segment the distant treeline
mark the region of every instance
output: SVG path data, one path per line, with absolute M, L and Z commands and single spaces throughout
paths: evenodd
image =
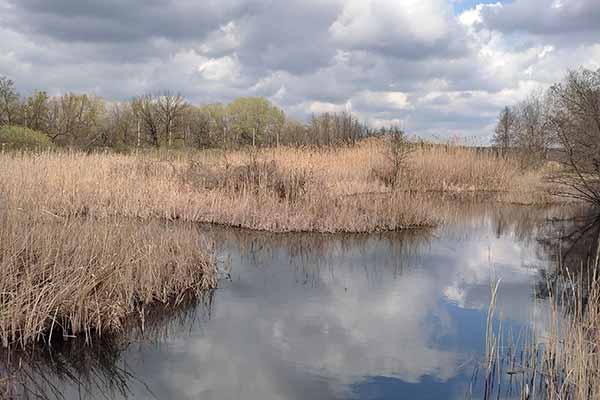
M 279 108 L 266 99 L 258 97 L 243 97 L 226 104 L 217 103 L 198 106 L 189 103 L 180 95 L 165 91 L 160 93 L 140 95 L 127 102 L 110 102 L 93 95 L 68 93 L 60 96 L 49 96 L 45 91 L 37 91 L 27 96 L 22 96 L 16 91 L 14 82 L 5 77 L 0 77 L 0 126 L 4 126 L 4 143 L 11 137 L 14 145 L 16 138 L 23 140 L 28 146 L 35 142 L 35 137 L 45 136 L 52 145 L 91 149 L 101 147 L 119 150 L 144 146 L 180 148 L 184 147 L 199 148 L 219 147 L 228 148 L 251 145 L 258 146 L 299 145 L 328 146 L 352 144 L 365 137 L 399 131 L 396 127 L 372 130 L 349 112 L 314 114 L 308 123 L 303 123 L 289 117 Z

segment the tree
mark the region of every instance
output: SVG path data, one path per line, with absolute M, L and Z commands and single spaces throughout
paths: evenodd
M 288 145 L 293 145 L 297 146 L 309 143 L 308 136 L 308 129 L 306 125 L 294 119 L 286 118 L 280 135 L 280 140 L 281 144 Z
M 140 125 L 140 129 L 144 129 L 144 132 L 149 139 L 151 144 L 156 147 L 160 147 L 160 119 L 158 107 L 152 94 L 147 94 L 133 99 L 131 105 L 134 115 Z
M 359 122 L 351 113 L 345 112 L 339 113 L 325 113 L 318 115 L 312 115 L 309 125 L 309 136 L 311 143 L 320 146 L 329 146 L 346 144 L 349 145 L 353 144 L 360 138 L 366 136 L 367 132 L 366 127 Z
M 177 123 L 181 117 L 184 109 L 186 105 L 182 96 L 178 94 L 175 95 L 166 90 L 164 93 L 156 97 L 156 101 L 159 113 L 159 118 L 163 126 L 165 139 L 169 147 L 171 147 L 173 143 L 173 133 L 177 126 Z
M 493 142 L 496 147 L 499 148 L 505 157 L 510 149 L 515 143 L 515 130 L 517 119 L 514 111 L 510 107 L 506 106 L 500 113 L 493 138 Z
M 211 130 L 211 120 L 210 115 L 204 107 L 189 106 L 184 109 L 181 119 L 181 124 L 183 125 L 185 144 L 197 148 L 205 148 L 219 145 L 218 144 L 218 137 L 220 137 L 220 132 Z
M 600 207 L 600 69 L 595 71 L 582 69 L 578 71 L 570 71 L 562 82 L 552 86 L 549 92 L 550 103 L 549 124 L 558 141 L 562 154 L 561 161 L 565 168 L 565 172 L 553 178 L 572 189 L 564 194 L 584 200 Z
M 101 99 L 92 96 L 69 93 L 62 96 L 50 99 L 48 110 L 48 126 L 47 133 L 54 143 L 62 144 L 71 146 L 75 145 L 83 147 L 88 147 L 94 144 L 98 139 L 98 126 L 105 110 L 104 103 Z
M 16 124 L 17 116 L 20 104 L 19 100 L 19 96 L 15 89 L 14 82 L 6 77 L 0 75 L 0 125 L 7 125 Z
M 137 144 L 136 135 L 136 120 L 130 103 L 112 103 L 105 115 L 100 125 L 98 145 L 109 147 L 121 150 L 128 146 Z
M 276 144 L 285 121 L 285 117 L 284 113 L 265 98 L 255 97 L 243 97 L 235 100 L 227 106 L 227 113 L 230 119 L 232 132 L 235 137 L 237 142 L 241 144 L 250 144 L 257 145 Z
M 131 107 L 134 115 L 140 125 L 140 128 L 153 146 L 159 148 L 163 143 L 170 147 L 172 146 L 175 133 L 178 128 L 181 128 L 180 123 L 187 105 L 181 95 L 175 95 L 167 91 L 157 95 L 147 94 L 134 98 L 131 103 Z
M 45 91 L 36 91 L 27 98 L 23 106 L 23 124 L 27 127 L 33 130 L 45 132 L 48 128 L 49 106 L 49 97 Z
M 515 145 L 520 149 L 522 163 L 524 167 L 535 166 L 547 158 L 547 154 L 554 141 L 551 132 L 548 128 L 547 100 L 540 92 L 533 92 L 527 99 L 520 103 L 515 108 L 516 112 L 515 131 Z

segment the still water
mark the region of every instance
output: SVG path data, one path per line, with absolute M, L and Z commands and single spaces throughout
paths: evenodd
M 483 361 L 491 280 L 500 279 L 496 316 L 507 330 L 519 331 L 530 327 L 543 338 L 548 302 L 536 293 L 554 262 L 539 241 L 550 219 L 562 211 L 512 207 L 480 206 L 461 211 L 454 222 L 433 231 L 358 235 L 273 234 L 201 227 L 202 233 L 215 243 L 222 277 L 218 288 L 203 302 L 147 322 L 144 334 L 135 329 L 128 342 L 102 347 L 91 355 L 55 355 L 52 362 L 63 362 L 66 373 L 49 367 L 40 374 L 39 388 L 53 387 L 45 392 L 70 398 L 195 399 L 444 399 L 481 398 L 482 383 L 473 373 Z

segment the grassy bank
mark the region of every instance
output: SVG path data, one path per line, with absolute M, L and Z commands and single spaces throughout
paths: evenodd
M 204 243 L 198 243 L 198 234 L 185 222 L 203 222 L 271 231 L 360 232 L 384 231 L 437 225 L 452 217 L 452 208 L 439 199 L 483 195 L 494 201 L 504 201 L 508 198 L 527 198 L 545 202 L 539 173 L 522 173 L 516 161 L 468 148 L 447 146 L 421 146 L 406 153 L 401 164 L 391 163 L 389 143 L 379 138 L 362 141 L 356 146 L 321 149 L 305 148 L 274 148 L 259 150 L 216 151 L 212 150 L 186 153 L 90 154 L 74 152 L 0 153 L 0 305 L 0 338 L 3 346 L 22 345 L 63 335 L 77 336 L 119 331 L 126 319 L 136 316 L 143 322 L 146 307 L 154 303 L 176 303 L 189 294 L 198 295 L 200 291 L 216 285 L 214 265 Z
M 192 226 L 170 225 L 156 221 L 143 223 L 127 220 L 57 217 L 42 209 L 16 208 L 0 208 L 0 340 L 4 347 L 25 346 L 37 341 L 49 341 L 66 336 L 89 337 L 102 334 L 119 332 L 128 319 L 136 318 L 143 324 L 147 307 L 157 303 L 175 305 L 188 296 L 195 297 L 204 289 L 215 287 L 216 275 L 213 261 L 205 245 L 199 242 L 198 234 Z
M 0 156 L 0 183 L 6 196 L 15 204 L 61 216 L 130 217 L 148 220 L 157 219 L 205 222 L 273 231 L 366 232 L 436 225 L 444 221 L 444 207 L 439 204 L 440 197 L 472 196 L 484 195 L 489 199 L 530 204 L 547 202 L 540 173 L 534 172 L 521 172 L 516 161 L 462 147 L 428 146 L 412 151 L 399 169 L 391 169 L 386 142 L 380 139 L 370 139 L 353 146 L 332 149 L 284 148 L 255 151 L 205 151 L 190 153 L 123 155 L 110 154 L 50 153 Z M 394 186 L 389 184 L 392 173 L 395 181 Z

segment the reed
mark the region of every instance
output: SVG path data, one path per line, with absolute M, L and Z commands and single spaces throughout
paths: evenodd
M 0 338 L 3 347 L 23 347 L 39 341 L 50 343 L 55 339 L 68 338 L 75 336 L 89 340 L 99 335 L 120 332 L 128 319 L 137 318 L 143 325 L 147 308 L 156 303 L 177 304 L 188 296 L 197 297 L 203 290 L 216 286 L 216 274 L 212 257 L 194 227 L 154 221 L 142 223 L 125 219 L 102 219 L 63 217 L 47 212 L 14 207 L 0 209 Z
M 157 219 L 205 222 L 274 231 L 365 232 L 431 226 L 444 222 L 444 206 L 437 201 L 444 196 L 475 196 L 483 194 L 495 201 L 539 202 L 529 194 L 542 192 L 540 175 L 522 172 L 516 162 L 466 148 L 439 146 L 431 146 L 412 152 L 407 159 L 398 184 L 391 188 L 373 174 L 388 167 L 386 142 L 380 139 L 369 139 L 351 147 L 318 149 L 306 148 L 276 148 L 257 150 L 216 151 L 210 150 L 188 153 L 165 153 L 129 155 L 67 153 L 7 154 L 0 157 L 0 184 L 6 197 L 23 208 L 43 210 L 61 216 L 130 217 L 148 220 Z
M 485 398 L 495 398 L 501 395 L 499 382 L 505 377 L 490 375 L 489 370 L 501 371 L 510 377 L 506 390 L 520 395 L 521 399 L 572 400 L 586 400 L 600 398 L 600 299 L 600 277 L 597 272 L 600 265 L 600 246 L 596 256 L 583 270 L 586 276 L 566 271 L 564 276 L 548 282 L 548 300 L 551 305 L 551 311 L 547 317 L 549 321 L 548 329 L 544 335 L 538 336 L 531 330 L 524 333 L 509 345 L 503 347 L 500 339 L 501 335 L 495 335 L 492 331 L 488 331 L 487 347 L 493 350 L 487 360 L 488 373 L 485 378 L 486 393 Z M 490 310 L 492 316 L 495 299 L 493 294 Z M 486 390 L 495 383 L 495 392 Z

